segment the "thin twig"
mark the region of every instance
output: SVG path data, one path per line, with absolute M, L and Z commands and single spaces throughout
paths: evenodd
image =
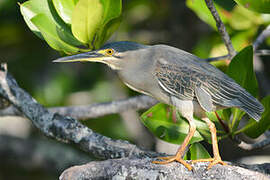
M 202 59 L 205 60 L 207 62 L 212 62 L 222 60 L 231 60 L 230 57 L 230 55 L 229 54 L 225 55 L 216 57 L 206 58 L 208 59 Z M 260 50 L 257 50 L 253 53 L 257 56 L 269 56 L 270 54 L 270 50 L 264 49 Z
M 222 21 L 212 1 L 213 0 L 205 0 L 207 6 L 211 12 L 216 22 L 216 27 L 217 25 L 218 31 L 219 31 L 224 42 L 229 54 L 231 60 L 236 54 L 236 52 L 233 47 L 231 42 L 230 37 L 226 30 L 225 26 Z
M 254 54 L 258 56 L 269 56 L 270 54 L 270 50 L 264 49 L 260 49 L 262 50 L 256 50 Z
M 206 62 L 211 62 L 221 60 L 230 59 L 230 55 L 228 53 L 227 55 L 215 57 L 204 59 Z
M 224 130 L 227 134 L 230 132 L 229 127 L 228 128 L 227 124 L 225 124 L 218 114 L 216 110 L 215 113 L 215 114 L 219 122 L 222 126 Z
M 265 28 L 267 29 L 264 29 L 256 39 L 253 44 L 254 51 L 255 50 L 257 50 L 260 45 L 261 44 L 262 44 L 265 39 L 270 36 L 270 25 L 269 25 Z
M 238 148 L 239 147 L 242 149 L 247 150 L 251 150 L 260 149 L 269 145 L 270 143 L 270 138 L 266 138 L 266 139 L 256 143 L 250 144 L 247 143 L 243 141 L 239 141 L 241 142 L 238 144 Z

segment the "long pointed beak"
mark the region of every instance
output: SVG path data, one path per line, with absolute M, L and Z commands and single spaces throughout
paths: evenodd
M 74 55 L 70 56 L 68 56 L 56 59 L 57 60 L 53 60 L 53 62 L 87 62 L 85 61 L 92 62 L 100 62 L 104 59 L 104 55 L 99 53 L 95 51 L 90 51 L 92 52 L 88 52 Z

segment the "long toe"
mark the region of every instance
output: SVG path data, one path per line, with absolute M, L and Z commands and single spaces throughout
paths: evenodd
M 176 157 L 174 156 L 167 156 L 165 157 L 157 157 L 157 159 L 166 160 Z M 159 161 L 158 160 L 158 162 L 159 162 Z
M 152 161 L 152 163 L 157 164 L 167 164 L 176 160 L 175 159 L 174 157 L 163 157 L 158 159 L 165 160 L 163 161 Z
M 227 163 L 226 163 L 220 159 L 215 159 L 211 162 L 209 163 L 211 164 L 209 164 L 207 169 L 211 169 L 214 165 L 219 164 L 223 165 L 227 165 Z
M 204 159 L 192 160 L 191 163 L 194 164 L 192 163 L 203 162 L 210 162 L 214 161 L 214 158 L 210 158 L 208 159 Z
M 176 159 L 176 161 L 182 164 L 190 171 L 192 170 L 192 166 L 182 159 Z
M 171 156 L 167 157 L 160 157 L 158 158 L 166 161 L 154 161 L 151 163 L 160 164 L 166 164 L 170 163 L 174 161 L 176 161 L 184 165 L 188 170 L 192 170 L 192 166 L 186 162 L 181 158 L 179 158 L 175 156 Z

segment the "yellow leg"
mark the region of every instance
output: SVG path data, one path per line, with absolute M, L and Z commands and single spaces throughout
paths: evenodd
M 202 118 L 207 124 L 209 128 L 211 133 L 211 137 L 212 143 L 213 153 L 214 157 L 213 158 L 205 159 L 193 160 L 192 163 L 201 162 L 210 162 L 209 166 L 208 164 L 208 169 L 212 168 L 214 165 L 218 164 L 227 165 L 226 163 L 222 161 L 219 153 L 218 142 L 217 143 L 216 129 L 214 123 L 212 122 L 207 118 Z
M 184 161 L 182 158 L 184 154 L 185 150 L 189 143 L 189 142 L 193 136 L 196 130 L 196 126 L 195 125 L 192 121 L 193 120 L 189 120 L 190 127 L 189 128 L 189 132 L 184 141 L 178 150 L 175 156 L 164 157 L 160 157 L 158 158 L 166 161 L 153 161 L 153 163 L 160 164 L 166 164 L 175 161 L 179 162 L 185 166 L 188 170 L 192 170 L 192 169 L 191 165 Z

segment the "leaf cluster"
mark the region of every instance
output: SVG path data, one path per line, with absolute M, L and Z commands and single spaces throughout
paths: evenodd
M 120 22 L 122 6 L 122 0 L 41 0 L 43 1 L 35 0 L 30 0 L 20 5 L 20 9 L 26 23 L 30 29 L 32 31 L 39 37 L 44 40 L 54 49 L 65 54 L 75 54 L 75 53 L 87 51 L 101 47 L 118 27 Z

